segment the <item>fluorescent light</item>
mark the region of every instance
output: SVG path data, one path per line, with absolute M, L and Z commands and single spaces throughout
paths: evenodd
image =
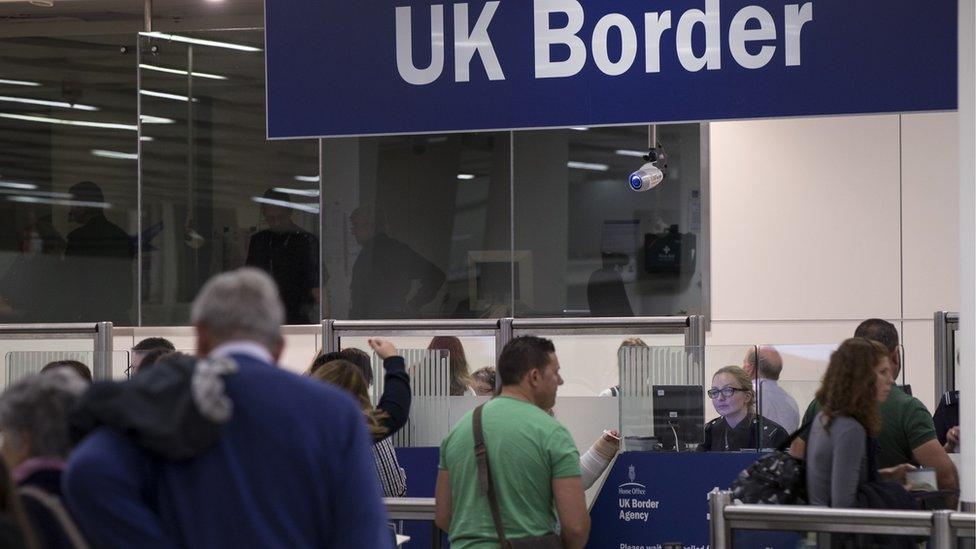
M 166 73 L 172 74 L 185 75 L 189 73 L 185 70 L 175 69 L 147 64 L 140 64 L 139 67 L 143 69 Z M 218 80 L 225 80 L 228 78 L 220 75 L 198 72 L 193 72 L 191 76 L 195 77 Z
M 0 118 L 14 119 L 19 120 L 28 121 L 84 127 L 88 127 L 108 129 L 118 129 L 136 131 L 138 130 L 137 126 L 127 124 L 111 123 L 61 119 L 41 116 L 24 115 L 5 113 L 0 113 Z
M 609 166 L 606 164 L 592 163 L 572 161 L 567 162 L 567 167 L 577 169 L 579 169 L 604 172 L 609 170 Z
M 139 93 L 146 96 L 183 101 L 188 101 L 191 99 L 189 97 L 180 95 L 167 93 L 148 90 L 140 90 Z M 192 101 L 196 102 L 198 100 L 195 99 Z
M 99 202 L 81 201 L 65 199 L 48 198 L 44 198 L 29 196 L 10 196 L 6 199 L 12 202 L 29 203 L 48 204 L 66 206 L 78 206 L 105 209 L 111 208 L 112 204 L 105 202 Z
M 39 197 L 58 198 L 69 199 L 73 198 L 73 195 L 69 193 L 33 190 L 13 189 L 0 189 L 0 195 L 16 195 L 34 197 Z
M 134 160 L 139 158 L 137 153 L 128 153 L 117 151 L 97 149 L 91 150 L 91 154 L 97 157 L 116 159 Z
M 155 38 L 197 45 L 210 46 L 248 52 L 256 52 L 263 51 L 259 48 L 226 42 L 193 38 L 184 36 L 168 34 L 157 32 L 141 32 L 140 35 Z
M 317 175 L 313 176 L 304 176 L 300 175 L 294 177 L 295 180 L 301 182 L 319 182 L 321 177 Z
M 461 174 L 457 174 L 457 179 L 460 180 L 471 180 L 475 178 L 476 177 L 472 174 L 468 174 L 462 173 Z
M 146 124 L 171 124 L 175 123 L 175 120 L 169 118 L 159 117 L 148 115 L 141 115 L 141 121 Z
M 38 188 L 37 184 L 16 182 L 0 181 L 0 187 L 10 189 L 29 190 Z
M 309 197 L 319 197 L 320 193 L 318 189 L 297 189 L 280 187 L 276 187 L 272 189 L 277 192 L 285 194 Z
M 5 96 L 0 96 L 0 102 L 18 103 L 52 107 L 67 108 L 86 111 L 96 111 L 100 109 L 91 105 L 76 104 L 59 101 L 52 101 L 28 98 Z
M 577 131 L 588 131 L 589 128 L 585 127 L 570 127 L 569 129 Z
M 17 85 L 21 86 L 38 87 L 42 85 L 37 82 L 7 79 L 0 79 L 0 85 Z
M 318 203 L 293 203 L 289 201 L 272 199 L 257 196 L 253 196 L 251 200 L 257 203 L 272 205 L 287 208 L 293 209 L 308 213 L 317 214 L 320 212 Z
M 146 142 L 150 142 L 154 141 L 154 138 L 150 136 L 145 136 L 145 135 L 140 137 L 140 141 Z
M 619 150 L 615 150 L 615 154 L 623 156 L 636 157 L 642 157 L 648 154 L 647 151 L 629 150 L 621 149 L 617 149 Z

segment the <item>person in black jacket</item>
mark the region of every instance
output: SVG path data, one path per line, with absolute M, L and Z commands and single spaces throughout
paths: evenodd
M 357 365 L 343 359 L 329 361 L 314 370 L 310 376 L 333 384 L 350 392 L 360 404 L 374 440 L 373 451 L 375 462 L 385 497 L 402 497 L 406 495 L 406 473 L 399 465 L 390 436 L 402 427 L 408 419 L 411 399 L 409 379 L 403 358 L 397 355 L 395 347 L 390 342 L 379 339 L 369 339 L 369 345 L 383 359 L 385 371 L 383 393 L 377 406 L 373 407 L 369 398 L 368 387 Z
M 12 385 L 0 396 L 0 426 L 5 436 L 0 452 L 6 464 L 11 468 L 18 492 L 39 547 L 74 549 L 88 546 L 63 500 L 61 479 L 71 444 L 69 434 L 68 415 L 89 385 L 68 368 L 58 368 L 41 374 L 27 377 Z
M 718 370 L 712 379 L 712 385 L 706 392 L 720 416 L 704 425 L 704 439 L 697 451 L 737 451 L 745 449 L 777 448 L 790 434 L 783 427 L 771 420 L 755 413 L 756 394 L 748 374 L 739 366 L 727 366 Z

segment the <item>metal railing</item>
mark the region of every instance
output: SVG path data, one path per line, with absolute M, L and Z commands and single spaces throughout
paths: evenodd
M 112 368 L 111 362 L 113 349 L 113 326 L 111 322 L 104 321 L 92 323 L 56 324 L 6 324 L 0 325 L 0 339 L 65 339 L 75 336 L 87 336 L 93 338 L 93 356 L 92 371 L 94 379 L 110 379 Z
M 711 549 L 726 549 L 732 547 L 732 530 L 758 530 L 897 535 L 930 537 L 932 549 L 956 548 L 958 538 L 973 538 L 976 515 L 969 513 L 956 513 L 948 510 L 932 511 L 909 511 L 829 508 L 808 506 L 732 504 L 731 491 L 715 491 L 709 494 L 710 543 Z
M 944 393 L 954 389 L 956 385 L 955 374 L 955 343 L 956 333 L 959 328 L 959 317 L 958 313 L 943 311 L 939 311 L 934 314 L 934 347 L 935 359 L 934 363 L 935 387 L 935 402 L 939 401 Z
M 684 334 L 686 346 L 705 346 L 705 317 L 700 315 L 668 317 L 590 317 L 568 318 L 515 318 L 448 320 L 341 320 L 327 319 L 322 322 L 323 352 L 331 352 L 340 349 L 340 338 L 359 336 L 432 336 L 442 335 L 463 336 L 494 336 L 496 343 L 496 358 L 506 343 L 514 337 L 527 334 L 562 335 L 601 334 L 611 335 L 670 334 Z
M 442 545 L 442 532 L 434 522 L 435 516 L 435 498 L 383 498 L 389 518 L 393 520 L 407 520 L 430 521 L 432 526 L 431 536 L 431 548 L 440 549 Z

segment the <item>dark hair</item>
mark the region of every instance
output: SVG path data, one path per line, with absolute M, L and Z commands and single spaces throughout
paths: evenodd
M 845 340 L 831 355 L 829 363 L 821 385 L 816 394 L 816 399 L 820 404 L 826 420 L 825 426 L 828 430 L 834 418 L 845 415 L 857 420 L 870 435 L 877 435 L 881 429 L 880 406 L 876 399 L 877 389 L 877 377 L 875 369 L 881 360 L 886 360 L 889 354 L 882 343 L 864 338 L 856 337 Z
M 358 348 L 351 347 L 342 350 L 328 353 L 320 354 L 314 359 L 307 372 L 307 375 L 312 375 L 323 365 L 328 362 L 336 360 L 345 360 L 352 363 L 359 368 L 361 374 L 366 382 L 367 386 L 372 385 L 373 381 L 373 376 L 371 359 L 369 355 Z
M 100 187 L 92 181 L 83 181 L 73 185 L 69 188 L 69 192 L 74 200 L 99 203 L 104 203 L 104 196 Z
M 533 369 L 544 369 L 550 361 L 549 353 L 555 353 L 555 348 L 551 340 L 534 336 L 521 336 L 510 340 L 503 349 L 498 359 L 497 372 L 503 386 L 518 384 Z
M 895 351 L 899 343 L 899 338 L 897 330 L 893 324 L 882 319 L 872 318 L 864 321 L 856 328 L 854 336 L 863 338 L 881 343 L 887 349 L 889 353 Z
M 93 380 L 91 371 L 87 365 L 75 360 L 59 360 L 48 363 L 41 369 L 39 373 L 45 373 L 60 368 L 68 368 L 74 371 L 83 379 L 89 382 Z
M 138 342 L 132 349 L 134 351 L 145 352 L 160 349 L 167 351 L 176 351 L 175 347 L 173 343 L 166 339 L 161 337 L 149 337 Z

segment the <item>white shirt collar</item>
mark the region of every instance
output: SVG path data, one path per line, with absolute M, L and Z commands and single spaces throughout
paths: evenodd
M 217 347 L 209 354 L 209 358 L 224 358 L 235 354 L 240 355 L 244 355 L 267 363 L 274 364 L 274 360 L 270 352 L 263 346 L 253 341 L 245 340 L 232 340 L 223 343 Z

